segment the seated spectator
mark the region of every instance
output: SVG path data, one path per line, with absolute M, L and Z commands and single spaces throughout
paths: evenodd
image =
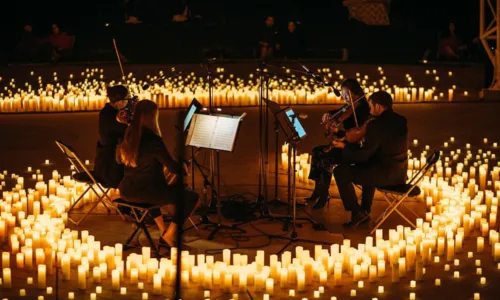
M 57 24 L 52 24 L 52 33 L 49 37 L 49 41 L 53 48 L 53 60 L 57 60 L 63 57 L 68 57 L 71 52 L 73 45 L 73 38 L 65 32 L 61 32 Z
M 260 56 L 261 59 L 265 59 L 273 56 L 275 48 L 279 50 L 280 46 L 277 42 L 278 32 L 274 24 L 274 16 L 267 16 L 265 23 L 265 27 L 263 28 L 259 38 Z
M 125 7 L 127 18 L 126 23 L 129 24 L 139 24 L 143 22 L 138 18 L 139 11 L 140 1 L 140 0 L 125 0 Z
M 304 45 L 302 35 L 297 31 L 296 24 L 293 20 L 288 23 L 288 29 L 283 35 L 281 41 L 281 51 L 283 56 L 289 59 L 296 59 L 302 57 L 304 52 Z
M 17 48 L 19 52 L 21 60 L 26 60 L 31 61 L 36 60 L 39 45 L 39 41 L 37 39 L 33 34 L 32 27 L 29 23 L 24 26 L 24 31 L 18 44 Z
M 461 59 L 460 51 L 464 50 L 464 48 L 461 40 L 456 36 L 455 31 L 455 27 L 454 23 L 450 23 L 448 29 L 444 31 L 439 41 L 438 47 L 438 51 L 439 59 L 444 60 L 457 60 Z

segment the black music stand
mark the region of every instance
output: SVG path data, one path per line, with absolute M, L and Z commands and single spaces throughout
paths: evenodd
M 235 142 L 239 131 L 239 126 L 243 117 L 235 117 L 220 115 L 210 115 L 194 114 L 186 142 L 189 146 L 208 149 L 215 152 L 215 159 L 211 159 L 211 170 L 216 170 L 217 178 L 217 186 L 216 190 L 220 192 L 220 166 L 219 151 L 225 151 L 232 152 L 235 146 Z M 208 235 L 208 240 L 212 240 L 220 230 L 239 231 L 237 232 L 246 233 L 246 231 L 242 229 L 230 226 L 222 225 L 221 199 L 219 193 L 213 193 L 212 196 L 215 196 L 217 207 L 217 223 L 212 222 L 206 217 L 208 223 L 205 229 L 213 228 L 212 232 Z M 208 182 L 208 178 L 204 175 L 205 183 Z
M 208 203 L 207 191 L 209 187 L 211 189 L 212 199 L 216 199 L 217 195 L 217 192 L 214 187 L 212 181 L 211 183 L 207 175 L 203 170 L 201 166 L 196 159 L 196 156 L 201 152 L 201 148 L 195 151 L 195 147 L 191 147 L 191 188 L 195 191 L 195 173 L 196 167 L 202 176 L 203 180 L 203 199 L 202 203 L 203 207 L 200 223 L 196 225 L 204 225 L 215 224 L 208 219 L 208 215 L 209 209 L 211 203 Z M 193 116 L 201 111 L 203 107 L 201 103 L 194 97 L 186 112 L 185 118 L 183 122 L 183 126 L 182 131 L 185 132 L 189 129 Z M 185 230 L 188 230 L 197 227 L 195 225 Z
M 267 100 L 267 103 L 274 114 L 276 122 L 287 138 L 288 144 L 288 202 L 288 216 L 275 216 L 271 215 L 270 219 L 284 222 L 284 231 L 288 231 L 289 224 L 293 225 L 290 237 L 279 235 L 269 235 L 270 238 L 284 239 L 289 241 L 278 253 L 278 254 L 284 251 L 287 247 L 296 242 L 302 242 L 320 244 L 330 244 L 326 242 L 303 239 L 300 239 L 296 230 L 297 227 L 296 220 L 302 220 L 311 222 L 315 228 L 326 230 L 325 226 L 307 217 L 301 217 L 297 218 L 296 203 L 296 148 L 298 142 L 307 136 L 307 135 L 298 118 L 297 114 L 289 107 L 282 109 L 277 103 Z

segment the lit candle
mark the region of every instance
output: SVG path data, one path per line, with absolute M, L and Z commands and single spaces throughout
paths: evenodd
M 111 274 L 112 276 L 112 290 L 117 291 L 119 291 L 120 287 L 120 274 L 118 270 L 112 270 Z
M 87 286 L 86 281 L 86 270 L 85 266 L 80 265 L 79 267 L 78 265 L 78 288 L 81 290 L 85 290 Z
M 41 289 L 45 289 L 46 287 L 46 265 L 42 264 L 40 265 L 38 265 L 38 288 Z
M 11 274 L 11 269 L 9 268 L 4 268 L 2 269 L 3 277 L 3 288 L 10 288 L 12 287 Z
M 478 253 L 482 253 L 484 250 L 484 238 L 482 237 L 478 237 L 477 240 L 477 251 Z
M 161 275 L 159 274 L 155 274 L 153 278 L 153 294 L 156 295 L 161 295 L 161 289 L 162 291 L 161 284 Z

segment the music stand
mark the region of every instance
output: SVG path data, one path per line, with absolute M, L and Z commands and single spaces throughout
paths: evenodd
M 297 227 L 296 220 L 305 220 L 311 222 L 316 227 L 324 229 L 324 225 L 306 217 L 297 218 L 296 203 L 296 148 L 298 142 L 308 135 L 299 120 L 297 115 L 292 108 L 288 107 L 278 110 L 279 105 L 275 103 L 270 107 L 274 114 L 277 122 L 287 138 L 288 144 L 288 194 L 289 216 L 272 217 L 270 218 L 286 222 L 285 223 L 283 228 L 287 230 L 288 225 L 291 221 L 292 227 L 290 237 L 279 235 L 271 235 L 268 237 L 288 240 L 288 243 L 277 252 L 278 255 L 283 252 L 287 247 L 296 242 L 302 242 L 320 244 L 330 244 L 326 242 L 303 239 L 300 239 L 296 230 Z M 290 216 L 290 207 L 292 210 L 292 216 Z M 273 101 L 267 100 L 268 104 Z M 290 179 L 292 175 L 294 179 Z
M 220 166 L 219 151 L 233 152 L 236 140 L 239 130 L 239 126 L 242 120 L 242 116 L 236 117 L 221 115 L 212 115 L 194 114 L 191 123 L 186 141 L 186 145 L 207 149 L 214 151 L 216 155 L 215 160 L 211 160 L 211 169 L 216 170 L 217 176 L 217 186 L 216 190 L 220 192 Z M 212 195 L 216 197 L 217 211 L 217 223 L 210 222 L 204 229 L 214 228 L 208 237 L 208 240 L 212 240 L 217 232 L 221 230 L 227 230 L 238 231 L 242 233 L 247 233 L 243 229 L 222 225 L 222 216 L 220 195 L 217 192 Z

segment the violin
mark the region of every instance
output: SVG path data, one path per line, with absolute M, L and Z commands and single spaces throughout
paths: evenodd
M 330 137 L 334 133 L 338 133 L 339 129 L 345 120 L 352 116 L 355 109 L 359 106 L 361 102 L 360 100 L 366 96 L 363 95 L 357 99 L 352 103 L 342 106 L 336 113 L 326 116 L 322 122 L 325 126 L 325 137 Z
M 374 117 L 370 117 L 361 127 L 357 127 L 349 129 L 346 133 L 345 140 L 349 143 L 360 143 L 364 142 L 366 134 L 368 124 L 376 118 Z

